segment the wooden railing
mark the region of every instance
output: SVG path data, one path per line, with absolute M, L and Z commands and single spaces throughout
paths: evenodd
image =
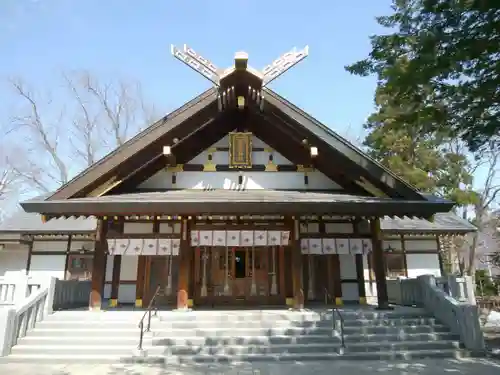
M 56 310 L 83 307 L 88 306 L 91 289 L 91 281 L 65 280 L 60 280 L 56 280 L 53 301 L 53 309 Z

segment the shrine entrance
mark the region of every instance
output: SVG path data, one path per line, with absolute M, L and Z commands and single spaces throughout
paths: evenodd
M 195 253 L 194 260 L 194 305 L 280 305 L 285 303 L 285 287 L 280 285 L 279 273 L 284 271 L 284 266 L 280 262 L 279 251 L 284 252 L 286 247 L 271 246 L 257 247 L 240 247 L 234 248 L 215 246 L 206 246 L 202 247 L 192 248 Z

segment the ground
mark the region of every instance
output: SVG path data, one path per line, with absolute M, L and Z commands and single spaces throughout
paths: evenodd
M 455 375 L 500 375 L 500 360 L 490 359 L 451 360 L 434 359 L 403 362 L 389 361 L 363 361 L 359 362 L 347 361 L 340 361 L 297 363 L 264 363 L 221 365 L 170 365 L 166 366 L 152 365 L 100 365 L 84 364 L 64 365 L 0 364 L 0 374 L 33 375 L 200 375 L 205 374 L 252 375 L 256 374 L 261 375 L 307 375 L 311 374 L 318 375 L 330 374 L 349 375 L 371 375 L 375 373 L 391 375 L 432 375 L 444 373 L 449 373 Z

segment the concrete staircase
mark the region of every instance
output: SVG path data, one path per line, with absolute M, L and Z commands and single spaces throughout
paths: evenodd
M 440 357 L 460 357 L 468 355 L 457 339 L 448 329 L 422 310 L 418 309 L 398 309 L 388 312 L 380 312 L 370 309 L 341 309 L 344 322 L 345 348 L 341 344 L 341 333 L 339 319 L 334 330 L 332 310 L 322 310 L 298 312 L 283 310 L 242 310 L 220 311 L 162 312 L 152 320 L 152 332 L 145 335 L 142 353 L 136 350 L 139 336 L 138 322 L 143 313 L 132 311 L 111 311 L 107 312 L 69 311 L 57 312 L 41 323 L 14 347 L 11 355 L 3 359 L 12 362 L 143 362 L 199 362 L 311 360 L 346 359 L 390 359 Z

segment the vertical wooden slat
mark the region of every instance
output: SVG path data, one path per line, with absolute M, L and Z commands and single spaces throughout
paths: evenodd
M 332 257 L 332 262 L 333 284 L 333 296 L 335 299 L 335 304 L 337 305 L 341 305 L 343 304 L 342 297 L 342 284 L 340 270 L 340 258 L 338 254 L 333 254 Z
M 400 236 L 401 242 L 401 247 L 403 255 L 403 259 L 404 275 L 406 277 L 408 277 L 408 271 L 407 260 L 406 249 L 406 245 L 404 235 L 402 235 Z
M 177 299 L 177 309 L 187 309 L 190 301 L 188 286 L 189 288 L 190 268 L 190 249 L 188 240 L 189 236 L 189 230 L 188 221 L 184 219 L 181 226 L 181 240 L 179 258 L 180 256 L 179 263 L 178 288 Z
M 300 245 L 299 223 L 297 219 L 293 219 L 292 244 L 292 278 L 293 284 L 294 300 L 293 307 L 296 309 L 303 309 L 304 305 L 304 296 L 302 270 L 303 270 L 302 257 Z
M 135 306 L 139 308 L 143 306 L 144 292 L 145 288 L 146 266 L 147 258 L 143 255 L 139 255 L 138 260 L 137 270 L 136 291 L 136 297 Z
M 356 274 L 357 274 L 358 286 L 359 303 L 362 304 L 366 304 L 366 297 L 365 282 L 364 275 L 363 258 L 363 254 L 355 254 Z
M 327 290 L 329 295 L 327 299 L 329 303 L 335 302 L 331 299 L 335 294 L 334 287 L 335 283 L 334 280 L 333 265 L 334 259 L 333 261 L 334 256 L 333 254 L 329 254 L 325 256 L 325 260 L 327 264 Z
M 282 246 L 279 248 L 278 257 L 278 262 L 279 282 L 279 287 L 278 285 L 279 294 L 284 300 L 286 297 L 285 275 L 285 248 L 286 247 Z
M 382 236 L 380 226 L 380 221 L 379 217 L 374 219 L 370 220 L 371 233 L 372 237 L 373 257 L 373 266 L 376 280 L 378 304 L 378 309 L 389 309 L 386 274 L 383 249 L 382 244 Z
M 64 273 L 64 279 L 67 280 L 68 278 L 68 269 L 70 256 L 72 237 L 72 235 L 68 235 L 68 239 L 67 243 L 66 254 Z
M 110 307 L 116 307 L 118 304 L 118 297 L 120 280 L 120 276 L 122 259 L 122 255 L 114 255 L 113 258 L 112 280 L 111 283 L 110 303 Z
M 97 224 L 97 228 L 93 261 L 93 265 L 91 287 L 92 288 L 90 296 L 90 309 L 95 310 L 100 310 L 102 303 L 102 295 L 105 277 L 106 265 L 107 239 L 106 241 L 107 229 L 107 221 L 100 219 Z
M 28 249 L 28 253 L 26 269 L 26 274 L 28 275 L 30 270 L 32 258 L 33 248 L 34 244 L 34 240 L 32 237 L 30 243 L 29 241 Z

